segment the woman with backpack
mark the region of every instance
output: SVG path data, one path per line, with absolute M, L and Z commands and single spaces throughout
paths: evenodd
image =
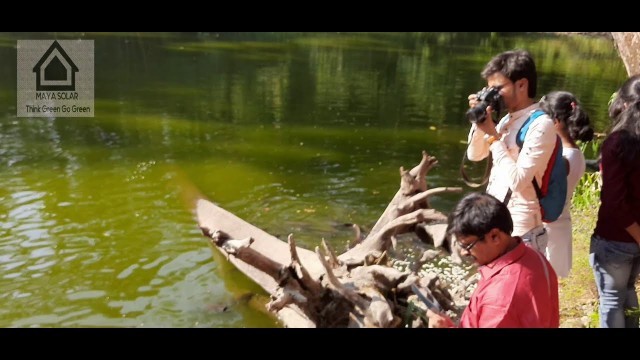
M 539 103 L 540 108 L 552 118 L 557 132 L 562 142 L 562 153 L 567 169 L 567 190 L 565 204 L 561 214 L 557 220 L 544 224 L 548 235 L 548 242 L 546 250 L 546 256 L 559 277 L 568 277 L 572 264 L 572 226 L 570 213 L 571 197 L 579 181 L 586 169 L 586 163 L 584 155 L 576 143 L 577 140 L 585 142 L 593 139 L 594 131 L 590 125 L 589 117 L 572 93 L 564 91 L 555 91 L 543 96 Z
M 627 80 L 618 91 L 609 108 L 609 114 L 612 120 L 612 127 L 601 148 L 601 162 L 600 166 L 602 177 L 601 200 L 596 226 L 591 238 L 589 260 L 594 272 L 596 284 L 599 295 L 599 315 L 601 327 L 638 328 L 638 299 L 635 287 L 635 282 L 640 272 L 640 75 L 635 75 Z M 627 311 L 635 309 L 636 315 Z

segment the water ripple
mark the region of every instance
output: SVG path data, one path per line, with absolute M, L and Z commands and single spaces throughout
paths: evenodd
M 67 299 L 71 300 L 72 301 L 78 300 L 93 299 L 104 297 L 107 293 L 105 291 L 97 290 L 89 290 L 87 291 L 81 291 L 72 293 L 67 295 Z

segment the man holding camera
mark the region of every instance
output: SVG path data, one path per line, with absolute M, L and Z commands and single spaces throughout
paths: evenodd
M 511 214 L 514 226 L 512 235 L 521 237 L 526 244 L 544 253 L 547 243 L 547 236 L 543 226 L 539 201 L 532 182 L 534 176 L 540 185 L 548 162 L 552 154 L 556 139 L 556 132 L 553 121 L 547 114 L 540 115 L 529 127 L 522 149 L 516 144 L 516 136 L 523 124 L 539 106 L 534 100 L 537 89 L 537 74 L 535 64 L 529 52 L 522 50 L 514 50 L 499 54 L 488 62 L 480 75 L 487 80 L 488 87 L 477 94 L 468 96 L 470 108 L 467 114 L 472 123 L 468 140 L 467 158 L 472 161 L 481 161 L 491 155 L 493 163 L 486 191 L 506 204 Z M 496 124 L 492 119 L 492 113 L 503 105 L 508 113 Z

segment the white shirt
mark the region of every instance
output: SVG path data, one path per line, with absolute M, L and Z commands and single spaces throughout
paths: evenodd
M 501 139 L 493 143 L 490 147 L 484 138 L 485 133 L 473 124 L 469 134 L 469 146 L 467 150 L 467 157 L 473 161 L 479 161 L 487 157 L 490 150 L 493 158 L 493 167 L 490 174 L 486 192 L 503 201 L 509 188 L 513 190 L 507 206 L 510 210 L 514 225 L 513 236 L 520 236 L 532 229 L 542 224 L 539 201 L 531 181 L 535 175 L 539 185 L 553 150 L 557 136 L 553 121 L 546 113 L 540 116 L 530 125 L 521 151 L 516 142 L 517 133 L 527 119 L 539 106 L 535 103 L 528 107 L 502 118 L 496 127 L 497 131 L 502 134 Z
M 562 219 L 571 219 L 570 214 L 571 198 L 579 181 L 586 171 L 586 162 L 583 152 L 578 148 L 563 148 L 563 157 L 567 159 L 569 163 L 569 172 L 567 178 L 567 197 L 563 211 L 559 218 L 554 222 L 552 224 L 557 222 Z

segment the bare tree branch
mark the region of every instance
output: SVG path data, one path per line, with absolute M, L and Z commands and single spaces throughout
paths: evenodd
M 318 294 L 322 292 L 323 288 L 320 282 L 316 281 L 312 278 L 307 270 L 303 265 L 300 260 L 296 249 L 297 249 L 293 234 L 288 234 L 288 240 L 292 262 L 290 266 L 295 269 L 296 264 L 300 271 L 300 277 L 301 285 L 313 293 Z
M 316 247 L 315 251 L 320 261 L 325 268 L 328 281 L 337 292 L 352 303 L 362 311 L 365 312 L 368 306 L 368 302 L 362 298 L 359 294 L 352 289 L 345 287 L 335 276 L 330 266 L 324 256 L 320 251 L 318 247 Z

